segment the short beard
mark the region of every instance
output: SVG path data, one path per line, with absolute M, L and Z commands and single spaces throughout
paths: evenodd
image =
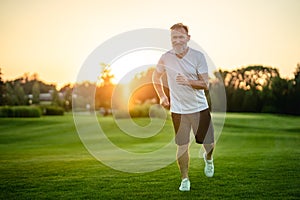
M 176 54 L 180 54 L 179 55 L 184 53 L 187 48 L 187 46 L 183 46 L 183 47 L 179 49 L 175 48 L 173 48 Z

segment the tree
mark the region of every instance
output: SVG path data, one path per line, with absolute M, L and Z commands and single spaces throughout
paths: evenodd
M 100 65 L 102 69 L 101 73 L 99 77 L 100 85 L 101 86 L 97 87 L 95 97 L 96 99 L 95 103 L 97 108 L 102 107 L 106 109 L 106 110 L 111 108 L 111 100 L 113 91 L 115 87 L 115 86 L 112 81 L 114 77 L 114 76 L 111 71 L 112 70 L 110 65 L 109 64 L 101 63 Z
M 247 107 L 244 102 L 244 97 L 247 97 L 246 94 L 248 92 L 243 89 L 237 88 L 239 89 L 234 90 L 234 91 L 231 98 L 232 103 L 231 107 L 231 111 L 235 112 L 239 112 L 243 110 L 243 107 Z
M 260 111 L 257 106 L 258 106 L 258 98 L 257 91 L 253 90 L 249 90 L 245 92 L 245 94 L 241 110 L 244 112 L 260 112 Z
M 5 105 L 17 105 L 18 101 L 16 95 L 15 95 L 13 87 L 11 83 L 10 82 L 6 82 L 5 86 L 6 90 L 5 88 L 6 92 L 6 99 L 7 103 L 6 101 L 7 104 Z
M 96 99 L 97 101 L 97 95 L 95 100 L 95 96 L 94 96 L 96 89 L 96 85 L 95 83 L 91 83 L 87 81 L 84 82 L 75 84 L 73 88 L 73 94 L 72 92 L 73 98 L 72 103 L 73 109 L 78 110 L 82 110 L 83 108 L 85 111 L 88 104 L 92 109 L 94 107 L 95 101 Z
M 300 63 L 297 64 L 296 72 L 293 74 L 295 74 L 294 83 L 295 81 L 294 94 L 295 94 L 293 104 L 294 102 L 295 108 L 295 112 L 294 114 L 300 115 L 300 108 L 299 104 L 300 100 Z
M 220 112 L 224 112 L 227 109 L 226 102 L 227 104 L 226 99 L 224 92 L 224 88 L 222 74 L 216 71 L 215 73 L 214 71 L 214 78 L 209 80 L 209 90 L 205 91 L 209 106 L 210 107 L 212 111 Z
M 52 95 L 52 105 L 59 106 L 61 106 L 61 101 L 58 93 L 56 89 L 55 89 L 51 91 Z
M 111 85 L 113 84 L 112 81 L 114 77 L 114 76 L 111 71 L 112 70 L 110 65 L 109 64 L 101 63 L 100 64 L 100 65 L 102 69 L 101 73 L 99 77 L 100 82 L 101 86 Z
M 294 79 L 297 85 L 298 83 L 300 86 L 300 63 L 297 63 L 297 67 L 295 72 L 294 75 L 295 75 Z
M 294 75 L 294 79 L 290 80 L 288 83 L 288 91 L 286 109 L 288 114 L 300 115 L 300 108 L 299 104 L 300 100 L 300 63 L 298 63 Z
M 25 93 L 22 86 L 21 85 L 19 81 L 18 80 L 15 84 L 14 88 L 14 92 L 16 96 L 17 101 L 16 104 L 17 105 L 23 105 L 27 104 L 27 100 L 26 102 L 27 99 L 25 95 Z
M 2 75 L 1 68 L 0 69 L 0 105 L 5 105 L 6 101 L 5 103 L 5 95 L 6 97 L 5 92 L 5 84 L 2 79 Z
M 225 71 L 224 72 L 220 70 L 219 72 L 223 78 L 227 97 L 227 105 L 228 111 L 239 111 L 256 112 L 260 112 L 269 105 L 265 105 L 266 100 L 270 101 L 269 100 L 270 92 L 272 81 L 275 77 L 279 77 L 278 70 L 270 67 L 258 66 L 248 66 L 248 67 L 235 70 L 231 72 Z M 268 95 L 265 95 L 265 91 L 269 93 Z
M 72 95 L 73 89 L 71 85 L 72 84 L 68 84 L 64 86 L 60 89 L 61 94 L 62 93 L 63 93 L 64 99 L 63 105 L 65 110 L 68 111 L 71 109 L 72 109 Z
M 35 104 L 39 104 L 40 102 L 40 90 L 39 83 L 36 81 L 35 81 L 32 88 L 32 103 Z
M 141 72 L 137 74 L 136 74 L 132 81 L 130 83 L 131 100 L 132 104 L 134 104 L 138 102 L 141 103 L 143 103 L 149 100 L 153 99 L 157 99 L 157 95 L 152 83 L 152 75 L 155 68 L 151 67 L 146 71 Z

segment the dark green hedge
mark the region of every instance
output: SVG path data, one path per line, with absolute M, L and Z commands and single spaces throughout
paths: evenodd
M 56 106 L 45 106 L 41 107 L 41 108 L 43 115 L 64 115 L 64 109 L 60 107 Z
M 133 108 L 128 111 L 124 111 L 120 110 L 116 111 L 113 113 L 115 118 L 129 118 L 146 117 L 157 118 L 166 119 L 168 116 L 167 111 L 164 109 L 159 105 L 155 105 L 147 103 L 146 103 L 139 105 L 135 105 Z
M 39 117 L 42 115 L 64 115 L 64 109 L 60 107 L 54 106 L 10 106 L 2 106 L 4 107 L 0 107 L 0 117 Z
M 41 116 L 41 112 L 39 108 L 38 107 L 28 106 L 13 106 L 15 107 L 3 106 L 5 107 L 0 107 L 0 117 L 39 117 Z

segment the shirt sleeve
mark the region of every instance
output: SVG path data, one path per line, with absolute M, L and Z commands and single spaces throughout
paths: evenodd
M 164 61 L 164 56 L 162 55 L 158 62 L 158 64 L 156 66 L 156 71 L 160 73 L 164 73 L 166 69 L 165 68 L 164 62 L 163 59 Z
M 205 57 L 203 53 L 201 53 L 199 57 L 199 63 L 197 67 L 197 73 L 200 74 L 208 73 L 208 67 Z

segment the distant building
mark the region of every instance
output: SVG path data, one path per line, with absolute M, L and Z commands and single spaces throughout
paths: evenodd
M 40 93 L 39 98 L 40 104 L 43 105 L 50 105 L 52 102 L 53 97 L 52 96 L 53 91 L 51 90 L 47 93 Z M 61 99 L 62 100 L 64 96 L 63 93 L 59 92 L 58 95 L 59 99 Z M 33 96 L 34 95 L 30 94 L 28 96 L 29 101 L 32 102 Z

